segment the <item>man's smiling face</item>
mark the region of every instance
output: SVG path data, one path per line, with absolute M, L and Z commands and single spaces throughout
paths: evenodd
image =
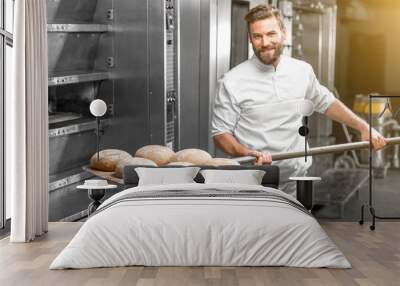
M 282 29 L 275 17 L 272 17 L 261 20 L 258 20 L 254 22 L 249 24 L 249 37 L 252 44 L 253 50 L 258 59 L 265 64 L 274 64 L 276 65 L 283 50 L 283 44 L 285 40 L 286 36 L 286 31 Z

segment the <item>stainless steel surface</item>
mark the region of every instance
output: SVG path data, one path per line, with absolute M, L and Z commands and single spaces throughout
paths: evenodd
M 179 143 L 180 136 L 179 109 L 178 109 L 180 98 L 179 94 L 180 90 L 178 84 L 178 77 L 180 66 L 179 68 L 178 55 L 179 38 L 180 29 L 178 17 L 179 11 L 178 0 L 165 0 L 165 36 L 164 40 L 165 54 L 165 81 L 166 107 L 165 138 L 165 145 L 168 146 L 174 150 L 179 150 L 180 142 Z
M 218 80 L 229 70 L 230 64 L 231 26 L 230 28 L 231 19 L 231 0 L 227 0 L 217 1 L 215 0 L 210 2 L 210 37 L 209 78 L 210 80 L 209 85 L 210 89 L 209 96 L 209 119 L 208 123 L 210 124 L 212 116 L 212 113 L 215 95 L 218 89 Z M 223 156 L 220 151 L 214 149 L 210 132 L 208 134 L 209 141 L 209 151 L 217 156 Z M 253 1 L 250 2 L 250 7 L 252 7 Z
M 179 106 L 179 89 L 176 85 L 172 91 L 172 87 L 177 81 L 178 68 L 171 66 L 173 58 L 178 59 L 177 50 L 167 48 L 168 41 L 165 29 L 166 25 L 165 10 L 166 1 L 150 1 L 145 5 L 140 1 L 119 1 L 114 3 L 114 29 L 115 33 L 114 48 L 114 66 L 112 75 L 114 82 L 114 111 L 119 128 L 111 128 L 108 132 L 107 145 L 123 149 L 133 154 L 140 147 L 147 144 L 166 144 L 166 133 L 168 126 L 172 129 L 172 125 L 167 123 L 167 94 L 174 94 L 175 100 L 175 106 Z M 123 139 L 116 142 L 115 138 L 121 137 L 123 133 Z M 177 44 L 177 40 L 172 39 L 172 44 Z M 179 30 L 175 23 L 174 31 Z M 174 133 L 178 129 L 174 127 Z
M 149 79 L 149 62 L 148 19 L 148 12 L 147 1 L 141 1 L 121 0 L 119 1 L 114 1 L 114 54 L 114 61 L 115 65 L 112 71 L 112 77 L 114 81 L 112 90 L 115 127 L 109 129 L 103 146 L 105 146 L 124 150 L 130 153 L 134 153 L 138 148 L 151 142 L 150 137 Z M 159 45 L 158 49 L 163 49 Z
M 53 137 L 49 138 L 49 152 L 50 156 L 49 165 L 49 175 L 51 176 L 66 172 L 72 169 L 79 168 L 90 163 L 89 162 L 91 157 L 96 151 L 96 134 L 94 128 L 83 132 L 77 132 L 66 135 Z M 103 146 L 104 141 L 102 136 L 100 143 Z
M 73 33 L 85 33 L 89 32 L 94 33 L 101 33 L 108 32 L 111 30 L 111 26 L 106 24 L 47 24 L 47 31 L 51 33 L 52 32 Z
M 349 143 L 327 146 L 310 148 L 307 153 L 311 156 L 316 155 L 320 155 L 348 151 L 357 149 L 368 148 L 370 143 L 367 141 L 363 141 L 361 142 Z M 304 157 L 304 150 L 300 151 L 286 152 L 271 154 L 273 162 L 274 161 L 289 159 L 294 158 Z M 242 163 L 246 163 L 254 161 L 254 157 L 248 156 L 242 157 L 234 158 L 237 162 Z M 387 138 L 387 145 L 400 144 L 400 137 L 394 137 L 392 138 Z
M 244 19 L 245 15 L 249 12 L 250 7 L 250 3 L 246 1 L 238 0 L 233 0 L 232 3 L 231 31 L 231 49 L 230 64 L 230 68 L 232 68 L 248 59 L 249 51 L 248 30 L 246 21 Z
M 163 127 L 166 121 L 166 117 L 165 72 L 164 74 L 165 66 L 165 33 L 164 29 L 165 25 L 164 8 L 164 3 L 161 1 L 148 1 L 148 42 L 149 56 L 148 61 L 149 92 L 150 118 L 150 133 L 151 143 L 165 145 L 165 130 Z
M 217 2 L 217 33 L 216 37 L 217 43 L 217 63 L 215 79 L 218 81 L 223 75 L 223 74 L 229 70 L 230 60 L 230 53 L 231 31 L 230 25 L 231 21 L 231 0 L 225 0 Z
M 293 5 L 292 1 L 284 0 L 280 0 L 278 4 L 278 6 L 280 10 L 283 17 L 283 21 L 285 26 L 287 35 L 285 40 L 284 43 L 284 47 L 283 54 L 287 55 L 288 56 L 292 56 L 293 39 L 292 35 L 293 17 Z
M 208 45 L 209 49 L 205 48 L 208 52 L 206 56 L 207 61 L 203 61 L 203 69 L 205 72 L 201 74 L 203 79 L 206 84 L 202 94 L 207 94 L 208 102 L 201 101 L 201 108 L 203 112 L 202 114 L 206 114 L 206 116 L 201 117 L 202 122 L 207 122 L 207 134 L 206 141 L 203 141 L 203 145 L 205 142 L 209 153 L 215 155 L 216 152 L 211 135 L 211 124 L 214 102 L 215 95 L 217 91 L 218 86 L 217 73 L 217 31 L 218 17 L 217 0 L 210 0 L 209 5 L 204 9 L 204 3 L 202 6 L 202 11 L 209 8 L 209 18 L 208 20 L 209 26 L 207 27 L 209 31 L 208 41 Z M 202 44 L 205 44 L 203 40 Z
M 76 219 L 79 219 L 80 217 L 79 213 L 83 210 L 87 209 L 91 199 L 88 198 L 87 192 L 76 189 L 76 186 L 81 183 L 76 183 L 74 184 L 68 185 L 58 189 L 54 190 L 49 193 L 49 221 L 58 221 L 68 217 L 76 215 Z
M 178 150 L 182 149 L 181 140 L 182 136 L 181 127 L 181 114 L 182 110 L 181 103 L 182 98 L 181 95 L 181 72 L 182 68 L 181 61 L 181 51 L 182 53 L 181 44 L 181 26 L 182 28 L 181 19 L 181 0 L 175 0 L 175 6 L 176 20 L 175 18 L 176 26 L 176 70 L 177 68 L 176 75 L 176 87 L 177 94 L 176 96 L 177 100 L 175 104 L 176 111 L 175 126 L 176 131 L 175 134 L 175 139 L 176 143 L 175 146 Z
M 108 80 L 102 80 L 104 81 L 85 82 L 73 84 L 50 86 L 48 92 L 49 104 L 48 108 L 50 116 L 54 114 L 67 113 L 73 113 L 82 115 L 84 117 L 88 117 L 93 118 L 89 111 L 89 106 L 91 101 L 100 95 L 104 97 L 110 93 L 110 85 L 112 88 L 112 83 Z M 109 98 L 102 98 L 107 99 L 107 103 L 110 99 Z
M 114 55 L 113 44 L 114 40 L 113 23 L 107 16 L 107 11 L 112 8 L 113 0 L 89 0 L 85 1 L 75 0 L 47 0 L 47 6 L 49 59 L 49 140 L 50 164 L 49 168 L 50 176 L 50 220 L 57 220 L 75 213 L 86 208 L 87 204 L 80 205 L 79 197 L 74 195 L 74 185 L 88 176 L 89 173 L 77 172 L 83 165 L 87 165 L 91 156 L 95 153 L 96 125 L 95 120 L 89 113 L 89 103 L 96 98 L 100 98 L 112 105 L 114 98 L 112 69 L 107 60 Z M 114 126 L 114 118 L 105 117 L 102 121 L 102 133 L 99 138 L 103 148 L 107 148 L 109 135 L 107 131 Z
M 68 121 L 78 119 L 83 117 L 81 116 L 83 115 L 70 112 L 58 112 L 54 113 L 49 113 L 49 123 L 50 125 L 53 124 Z
M 115 16 L 115 5 L 117 5 L 120 0 L 117 1 L 113 0 L 97 0 L 97 3 L 96 8 L 93 13 L 91 22 L 95 23 L 99 23 L 114 24 L 111 26 L 115 26 L 114 23 L 116 17 Z
M 50 125 L 49 132 L 49 138 L 68 135 L 76 133 L 83 133 L 81 132 L 96 130 L 97 127 L 96 122 L 94 119 L 84 119 L 85 121 L 84 122 L 74 123 L 69 123 L 68 125 L 60 127 L 52 128 Z M 109 120 L 105 119 L 101 121 L 101 128 L 105 128 L 109 123 Z
M 48 82 L 49 86 L 63 85 L 68 84 L 73 84 L 77 83 L 88 82 L 99 81 L 109 79 L 110 75 L 106 72 L 94 72 L 92 73 L 73 74 L 61 76 L 63 75 L 61 75 L 49 77 Z
M 100 34 L 98 42 L 96 53 L 96 57 L 94 58 L 93 71 L 107 71 L 112 72 L 115 68 L 115 32 L 114 31 Z M 80 35 L 86 35 L 85 33 Z M 89 33 L 92 34 L 94 33 Z
M 85 171 L 81 168 L 77 168 L 65 172 L 59 173 L 55 175 L 50 176 L 49 189 L 50 192 L 63 187 L 80 182 L 89 178 L 94 177 L 91 173 Z
M 202 59 L 199 63 L 199 95 L 200 99 L 198 103 L 199 105 L 199 140 L 198 147 L 204 150 L 213 151 L 213 145 L 211 141 L 210 130 L 210 118 L 212 103 L 215 94 L 210 93 L 210 85 L 211 77 L 210 79 L 211 55 L 216 51 L 211 49 L 215 42 L 211 40 L 214 29 L 211 28 L 212 11 L 211 6 L 213 5 L 211 1 L 200 1 L 200 25 L 200 59 Z M 185 64 L 181 60 L 181 65 Z
M 51 76 L 64 73 L 64 74 L 89 73 L 94 71 L 96 57 L 100 41 L 100 38 L 105 37 L 105 34 L 93 33 L 75 33 L 71 34 L 67 33 L 48 33 L 48 58 L 49 76 Z M 106 70 L 106 59 L 103 59 L 104 62 L 102 70 Z
M 178 113 L 176 101 L 180 100 L 177 77 L 179 68 L 177 50 L 179 29 L 176 25 L 179 20 L 177 19 L 179 7 L 176 0 L 166 0 L 162 1 L 148 1 L 148 33 L 147 37 L 148 41 L 148 84 L 149 106 L 150 114 L 149 118 L 150 124 L 150 140 L 152 144 L 157 144 L 166 145 L 174 149 L 180 144 L 176 142 L 179 132 Z M 167 138 L 167 132 L 168 126 L 173 127 L 174 138 Z M 175 93 L 174 100 L 168 102 L 168 95 Z
M 336 37 L 336 22 L 337 8 L 335 0 L 324 0 L 322 1 L 296 1 L 294 8 L 294 16 L 293 35 L 294 33 L 293 42 L 294 47 L 293 57 L 303 60 L 311 64 L 318 79 L 322 85 L 326 86 L 329 90 L 334 90 L 335 57 Z M 326 137 L 332 135 L 332 121 L 321 114 L 315 113 L 310 119 L 310 137 Z
M 326 74 L 325 76 L 324 83 L 332 92 L 335 88 L 335 68 L 336 46 L 336 38 L 337 16 L 337 8 L 336 1 L 331 0 L 331 4 L 326 12 L 325 20 L 323 22 L 323 28 L 325 32 L 325 42 L 326 44 L 324 48 L 328 50 L 328 55 L 326 61 L 324 61 L 324 66 L 326 70 Z
M 65 219 L 69 221 L 77 220 L 85 216 L 84 210 L 87 210 L 90 201 L 87 190 L 80 190 L 76 188 L 80 183 L 76 183 L 53 191 L 49 193 L 49 221 L 57 221 Z M 108 190 L 105 195 L 104 200 L 115 194 L 121 190 L 117 188 L 118 189 Z
M 103 2 L 104 1 L 92 0 L 84 0 L 86 1 L 78 0 L 69 0 L 65 1 L 59 0 L 47 0 L 47 15 L 48 23 L 91 23 L 93 20 L 93 15 L 99 2 Z
M 201 52 L 202 39 L 201 35 L 203 27 L 201 4 L 201 0 L 185 0 L 180 2 L 180 48 L 180 66 L 181 70 L 180 83 L 181 98 L 180 105 L 181 118 L 180 122 L 181 134 L 181 149 L 199 146 L 200 136 L 200 112 L 199 103 L 201 99 L 199 87 L 201 87 L 200 79 L 201 65 Z

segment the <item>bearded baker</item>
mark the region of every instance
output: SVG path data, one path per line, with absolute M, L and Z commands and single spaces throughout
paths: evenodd
M 363 140 L 369 140 L 369 125 L 356 115 L 341 102 L 335 98 L 331 92 L 319 83 L 310 64 L 281 54 L 286 36 L 286 31 L 280 11 L 267 5 L 259 5 L 249 11 L 245 18 L 247 22 L 249 38 L 255 55 L 250 59 L 238 65 L 224 75 L 220 82 L 218 94 L 216 95 L 212 123 L 212 135 L 216 146 L 232 156 L 255 156 L 255 164 L 273 164 L 280 167 L 280 189 L 289 194 L 296 196 L 296 189 L 295 182 L 288 181 L 290 176 L 305 176 L 308 169 L 311 165 L 311 160 L 300 158 L 272 162 L 271 153 L 303 150 L 304 146 L 304 140 L 298 133 L 298 129 L 301 124 L 301 116 L 288 107 L 295 101 L 310 100 L 314 106 L 314 110 L 325 115 L 329 118 L 345 124 L 359 131 Z M 386 144 L 386 139 L 373 128 L 372 133 L 372 144 L 375 150 L 383 148 Z

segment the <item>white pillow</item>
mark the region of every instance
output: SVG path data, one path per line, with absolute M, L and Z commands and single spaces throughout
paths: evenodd
M 206 183 L 229 183 L 240 184 L 257 185 L 261 185 L 264 176 L 266 172 L 261 170 L 221 170 L 208 169 L 200 171 L 200 172 L 204 178 Z
M 193 179 L 195 178 L 197 174 L 200 169 L 199 167 L 193 167 L 171 168 L 147 168 L 139 167 L 134 169 L 138 175 L 139 179 L 138 186 L 155 185 L 178 184 L 191 183 L 195 183 Z

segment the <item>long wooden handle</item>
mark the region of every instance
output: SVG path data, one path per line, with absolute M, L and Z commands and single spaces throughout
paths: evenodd
M 369 148 L 369 141 L 362 141 L 360 142 L 350 143 L 331 145 L 311 148 L 307 150 L 307 155 L 320 155 L 348 151 L 358 149 Z M 286 152 L 271 154 L 273 162 L 274 161 L 289 159 L 303 157 L 305 154 L 304 150 L 300 151 Z M 251 156 L 246 156 L 233 159 L 242 164 L 252 162 L 255 158 Z M 400 144 L 400 137 L 386 138 L 387 145 L 391 145 Z

